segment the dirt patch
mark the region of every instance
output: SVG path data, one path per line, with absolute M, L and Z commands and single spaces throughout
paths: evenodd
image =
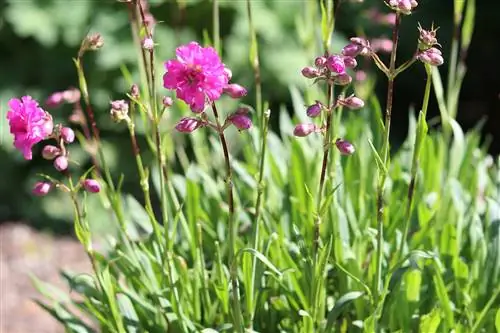
M 33 274 L 43 281 L 51 283 L 68 292 L 69 288 L 60 277 L 59 273 L 61 269 L 67 269 L 76 272 L 90 272 L 91 270 L 88 260 L 80 244 L 76 240 L 69 237 L 55 237 L 35 230 L 25 225 L 17 223 L 1 223 L 0 229 L 0 333 L 54 333 L 65 332 L 59 323 L 32 301 L 33 298 L 40 298 L 31 281 L 29 274 Z

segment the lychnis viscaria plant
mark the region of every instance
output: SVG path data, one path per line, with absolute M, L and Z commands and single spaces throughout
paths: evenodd
M 398 65 L 396 56 L 403 17 L 416 14 L 417 1 L 385 0 L 389 13 L 370 13 L 392 28 L 392 39 L 353 36 L 342 49 L 331 48 L 340 1 L 308 1 L 305 16 L 317 23 L 323 41 L 314 47 L 317 57 L 295 74 L 308 83 L 307 99 L 291 86 L 294 120 L 284 108 L 279 113 L 279 135 L 269 127 L 271 112 L 262 98 L 267 88 L 261 76 L 262 47 L 251 1 L 242 2 L 249 21 L 250 66 L 256 86 L 240 85 L 240 74 L 226 66 L 220 33 L 218 1 L 213 0 L 213 36 L 201 41 L 186 41 L 177 46 L 171 58 L 158 64 L 158 51 L 164 42 L 154 33 L 158 25 L 146 1 L 125 1 L 123 5 L 128 12 L 132 35 L 138 56 L 136 73 L 123 69 L 131 85 L 122 97 L 109 101 L 109 115 L 115 126 L 127 132 L 137 175 L 141 194 L 138 199 L 124 193 L 122 176 L 111 174 L 98 123 L 99 110 L 94 109 L 84 67 L 87 54 L 107 46 L 100 33 L 91 33 L 83 40 L 74 60 L 79 86 L 52 93 L 43 106 L 30 96 L 10 99 L 6 116 L 15 146 L 28 161 L 38 154 L 53 165 L 53 173 L 40 175 L 31 192 L 37 196 L 51 195 L 56 189 L 67 194 L 73 205 L 75 234 L 91 262 L 92 274 L 61 273 L 77 297 L 69 297 L 35 278 L 35 285 L 51 302 L 37 301 L 70 332 L 295 332 L 491 332 L 500 327 L 499 295 L 500 263 L 499 221 L 500 175 L 497 163 L 478 148 L 480 138 L 474 131 L 465 135 L 451 115 L 441 119 L 446 133 L 430 132 L 426 120 L 432 86 L 444 60 L 437 38 L 437 28 L 414 27 L 419 36 L 413 57 Z M 401 151 L 391 155 L 389 146 L 395 78 L 411 66 L 422 63 L 426 77 L 423 99 L 417 121 L 410 116 L 410 131 Z M 358 90 L 370 60 L 388 79 L 384 113 L 375 97 Z M 103 236 L 94 231 L 90 200 L 101 199 L 102 211 L 117 231 Z M 86 149 L 91 167 L 81 174 L 71 149 L 79 142 Z M 68 124 L 56 123 L 48 109 L 70 104 L 73 108 Z M 242 103 L 254 91 L 255 108 Z M 389 54 L 389 65 L 385 64 L 380 52 Z

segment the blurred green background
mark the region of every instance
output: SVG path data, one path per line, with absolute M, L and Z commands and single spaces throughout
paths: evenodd
M 102 133 L 107 157 L 114 175 L 124 173 L 126 181 L 123 189 L 135 195 L 139 193 L 137 178 L 125 128 L 112 123 L 109 118 L 109 100 L 124 98 L 129 86 L 122 74 L 122 69 L 126 67 L 134 79 L 138 79 L 136 51 L 133 47 L 126 6 L 114 0 L 2 0 L 0 4 L 0 163 L 0 221 L 24 221 L 41 228 L 49 228 L 56 232 L 66 232 L 71 229 L 72 212 L 63 195 L 55 193 L 41 200 L 30 195 L 32 184 L 38 179 L 37 173 L 54 174 L 51 163 L 37 156 L 36 149 L 33 161 L 25 161 L 20 153 L 14 150 L 5 117 L 8 99 L 28 94 L 43 102 L 52 92 L 64 90 L 78 83 L 72 59 L 76 54 L 81 40 L 89 31 L 101 33 L 105 41 L 103 49 L 85 57 L 85 69 L 98 125 Z M 290 105 L 289 86 L 306 89 L 309 82 L 301 77 L 299 69 L 313 62 L 315 40 L 309 39 L 311 29 L 319 29 L 319 23 L 304 19 L 307 0 L 252 0 L 254 18 L 259 41 L 264 100 L 269 101 L 272 109 L 277 110 L 280 105 Z M 477 1 L 476 26 L 472 44 L 467 58 L 468 70 L 460 100 L 458 121 L 466 128 L 470 128 L 483 118 L 487 120 L 483 128 L 484 138 L 489 140 L 499 133 L 497 126 L 500 112 L 500 67 L 497 59 L 500 52 L 500 43 L 494 31 L 500 31 L 500 21 L 496 17 L 500 9 L 500 1 Z M 212 5 L 210 0 L 175 1 L 171 0 L 150 0 L 150 11 L 159 23 L 154 31 L 158 60 L 171 58 L 176 46 L 191 40 L 203 41 L 204 36 L 212 31 Z M 244 0 L 220 1 L 221 31 L 223 46 L 223 60 L 233 71 L 234 81 L 251 88 L 244 102 L 254 105 L 253 74 L 249 61 L 248 22 Z M 453 1 L 422 0 L 413 15 L 403 20 L 398 58 L 407 59 L 413 54 L 418 34 L 417 22 L 428 28 L 433 21 L 439 26 L 438 37 L 446 57 L 452 32 Z M 339 51 L 348 38 L 363 32 L 370 38 L 390 37 L 390 27 L 381 25 L 368 17 L 368 10 L 375 8 L 384 13 L 389 13 L 382 0 L 352 1 L 343 0 L 337 15 L 334 51 Z M 396 80 L 393 143 L 396 148 L 406 135 L 409 106 L 414 105 L 418 110 L 424 86 L 423 66 L 415 66 Z M 79 162 L 82 170 L 91 165 L 87 155 L 75 143 L 71 148 L 72 157 Z M 50 111 L 57 121 L 66 122 L 72 107 L 67 105 Z M 385 80 L 370 68 L 369 77 L 378 76 L 375 90 L 380 97 L 385 95 Z M 490 146 L 490 153 L 497 154 L 500 150 L 500 143 L 497 137 Z M 435 102 L 432 98 L 429 111 L 431 117 L 438 114 Z M 276 112 L 272 120 L 275 127 L 278 118 Z M 446 64 L 440 69 L 446 77 Z M 160 61 L 157 69 L 162 69 Z

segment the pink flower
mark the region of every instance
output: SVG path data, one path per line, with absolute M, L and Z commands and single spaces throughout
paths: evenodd
M 353 95 L 351 95 L 345 98 L 339 98 L 338 103 L 339 104 L 344 106 L 350 109 L 358 109 L 364 107 L 364 101 L 361 99 Z
M 345 74 L 346 66 L 343 57 L 342 57 L 338 55 L 333 55 L 327 58 L 326 67 L 335 75 L 340 75 Z
M 30 96 L 25 96 L 20 99 L 15 98 L 11 99 L 8 103 L 10 109 L 7 113 L 7 118 L 9 122 L 10 129 L 10 133 L 14 135 L 14 146 L 23 153 L 25 159 L 30 160 L 32 159 L 32 147 L 39 142 L 47 138 L 53 132 L 53 123 L 51 115 L 40 108 L 38 102 Z
M 64 156 L 60 156 L 55 159 L 53 164 L 56 170 L 61 172 L 66 170 L 68 167 L 69 163 L 68 159 Z
M 63 127 L 61 130 L 61 136 L 63 139 L 65 143 L 71 143 L 73 142 L 75 138 L 75 134 L 73 130 L 71 128 L 67 127 Z
M 219 99 L 229 80 L 228 73 L 216 52 L 214 48 L 208 47 L 204 48 L 195 42 L 191 42 L 186 45 L 181 46 L 176 49 L 176 53 L 177 59 L 173 59 L 166 62 L 165 65 L 167 71 L 163 77 L 164 88 L 175 90 L 177 97 L 187 103 L 193 112 L 199 113 L 203 111 L 207 102 L 212 102 Z
M 434 47 L 424 51 L 421 51 L 417 57 L 418 59 L 424 63 L 430 64 L 432 66 L 439 66 L 443 64 L 444 62 L 443 55 L 442 57 L 442 52 L 438 49 Z
M 38 196 L 44 196 L 48 194 L 52 188 L 52 184 L 48 182 L 44 182 L 38 181 L 34 186 L 32 190 L 32 194 Z
M 307 115 L 308 116 L 312 118 L 316 117 L 320 115 L 323 108 L 323 106 L 321 102 L 317 101 L 315 103 L 309 106 L 308 106 L 306 111 Z

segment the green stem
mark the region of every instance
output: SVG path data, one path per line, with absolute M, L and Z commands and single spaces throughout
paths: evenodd
M 242 317 L 240 301 L 238 280 L 237 271 L 237 265 L 234 263 L 236 250 L 236 234 L 236 223 L 234 215 L 235 210 L 233 192 L 232 171 L 227 143 L 219 117 L 215 103 L 213 101 L 212 107 L 224 156 L 226 171 L 226 177 L 225 184 L 226 182 L 229 211 L 228 221 L 229 243 L 229 251 L 228 266 L 230 269 L 230 276 L 232 293 L 233 309 L 233 320 L 234 327 L 237 332 L 244 333 L 244 330 Z
M 382 149 L 382 158 L 385 165 L 385 169 L 389 171 L 389 144 L 394 88 L 394 78 L 398 38 L 399 29 L 401 18 L 399 12 L 396 16 L 396 21 L 393 29 L 392 38 L 393 44 L 390 61 L 388 80 L 388 86 L 385 117 L 384 138 Z M 376 275 L 375 280 L 376 286 L 374 292 L 374 299 L 376 304 L 378 304 L 381 289 L 382 281 L 383 242 L 384 242 L 383 234 L 384 214 L 384 198 L 383 200 L 386 177 L 387 176 L 385 172 L 379 171 L 379 182 L 377 190 L 377 238 L 376 261 Z
M 423 121 L 425 124 L 429 100 L 432 82 L 432 70 L 428 64 L 425 65 L 427 75 L 425 88 L 421 114 L 419 116 L 418 128 L 415 139 L 413 156 L 412 160 L 411 179 L 407 196 L 408 200 L 402 239 L 396 257 L 396 261 L 397 263 L 403 254 L 404 246 L 408 236 L 411 214 L 417 177 L 417 172 L 419 161 L 421 145 L 426 134 L 423 130 Z

